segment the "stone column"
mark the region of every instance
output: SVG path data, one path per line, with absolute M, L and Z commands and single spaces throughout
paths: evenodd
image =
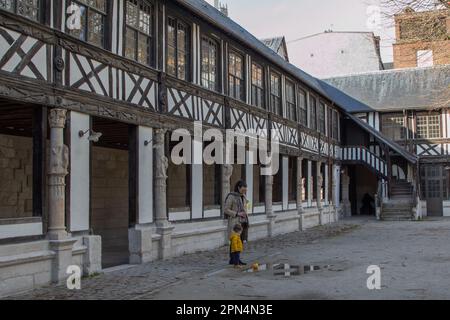
M 350 179 L 347 172 L 347 168 L 342 174 L 341 179 L 342 177 L 342 209 L 344 217 L 348 217 L 351 216 L 351 205 L 349 199 L 349 189 Z
M 303 231 L 304 229 L 304 217 L 303 212 L 304 214 L 302 197 L 303 189 L 302 168 L 302 161 L 303 161 L 302 157 L 297 157 L 297 209 L 299 221 L 299 231 Z
M 162 259 L 170 258 L 171 252 L 171 236 L 173 228 L 168 220 L 166 198 L 167 185 L 166 181 L 168 177 L 167 173 L 168 165 L 168 159 L 165 155 L 165 145 L 164 147 L 166 129 L 157 129 L 155 132 L 154 142 L 155 154 L 155 208 L 157 233 L 161 236 L 159 250 L 159 257 Z
M 227 196 L 230 192 L 231 191 L 230 186 L 230 180 L 233 173 L 233 165 L 231 164 L 226 163 L 226 160 L 223 166 L 222 167 L 222 211 L 224 210 L 225 206 L 225 201 Z M 230 240 L 229 238 L 228 229 L 226 229 L 224 233 L 225 243 L 226 244 L 228 244 Z M 225 159 L 227 158 L 225 156 L 224 159 Z
M 275 219 L 276 217 L 273 211 L 273 176 L 271 175 L 265 177 L 265 197 L 266 215 L 269 222 L 268 229 L 268 235 L 269 237 L 273 237 L 275 233 Z
M 67 169 L 69 160 L 68 149 L 64 144 L 63 136 L 66 119 L 66 110 L 62 109 L 52 109 L 49 114 L 50 138 L 50 148 L 48 172 L 48 212 L 49 216 L 48 233 L 48 237 L 50 240 L 50 249 L 56 253 L 52 262 L 52 281 L 56 283 L 60 282 L 66 278 L 67 267 L 72 264 L 72 248 L 76 240 L 68 238 L 68 234 L 65 227 L 65 177 L 68 173 Z
M 312 167 L 312 163 L 309 159 L 308 161 L 307 172 L 307 180 L 306 182 L 308 186 L 307 200 L 308 202 L 308 208 L 310 208 L 312 207 L 313 189 L 313 182 Z
M 323 178 L 321 173 L 321 169 L 322 163 L 319 161 L 317 161 L 316 166 L 316 182 L 317 180 L 316 189 L 316 197 L 317 207 L 320 215 L 319 216 L 319 220 L 321 226 L 325 223 L 324 218 L 324 212 L 322 204 L 321 190 L 323 183 Z
M 336 176 L 336 172 L 337 168 L 335 164 L 333 164 L 331 173 L 332 172 L 331 176 L 332 182 L 332 190 L 331 200 L 332 210 L 334 214 L 334 218 L 335 222 L 337 222 L 339 218 L 338 211 L 338 205 L 336 201 L 337 196 L 336 187 L 337 189 Z
M 66 119 L 66 110 L 62 109 L 52 109 L 49 114 L 50 138 L 50 150 L 48 172 L 48 212 L 49 216 L 48 235 L 49 239 L 54 240 L 61 240 L 67 238 L 67 234 L 65 224 L 65 178 L 68 173 L 68 148 L 64 144 L 63 136 Z

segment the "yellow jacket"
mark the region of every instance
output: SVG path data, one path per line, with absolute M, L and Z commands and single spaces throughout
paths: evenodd
M 241 252 L 243 251 L 243 243 L 242 243 L 240 235 L 234 232 L 233 232 L 230 238 L 231 242 L 231 251 L 232 253 Z

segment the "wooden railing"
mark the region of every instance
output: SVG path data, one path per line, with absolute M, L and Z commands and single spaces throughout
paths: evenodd
M 342 148 L 342 161 L 346 162 L 350 162 L 361 163 L 366 165 L 379 174 L 384 177 L 388 177 L 388 170 L 386 161 L 372 152 L 364 146 L 346 146 Z

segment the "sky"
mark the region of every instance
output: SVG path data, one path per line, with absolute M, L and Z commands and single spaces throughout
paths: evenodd
M 289 51 L 289 42 L 299 38 L 328 30 L 339 31 L 372 31 L 381 38 L 381 51 L 383 62 L 392 62 L 392 44 L 394 37 L 394 30 L 392 23 L 381 18 L 377 29 L 370 28 L 372 19 L 380 0 L 220 0 L 228 5 L 230 17 L 258 38 L 267 38 L 282 35 L 286 36 Z M 206 0 L 213 5 L 215 0 Z

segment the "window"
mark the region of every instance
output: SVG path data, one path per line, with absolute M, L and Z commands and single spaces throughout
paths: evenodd
M 333 110 L 332 125 L 332 135 L 333 139 L 339 140 L 339 134 L 338 125 L 339 119 L 338 112 L 335 110 Z
M 242 56 L 232 52 L 229 55 L 228 65 L 229 81 L 229 95 L 234 98 L 240 100 L 244 100 L 245 98 L 244 93 L 244 89 L 243 60 Z
M 406 129 L 404 121 L 404 116 L 401 114 L 386 114 L 382 116 L 382 133 L 392 140 L 402 140 L 406 138 Z
M 201 60 L 202 60 L 201 71 L 202 76 L 201 81 L 202 86 L 208 89 L 216 91 L 218 90 L 218 74 L 217 70 L 218 60 L 218 47 L 217 42 L 207 37 L 202 37 Z
M 314 130 L 318 129 L 317 128 L 317 124 L 316 109 L 316 100 L 314 97 L 310 96 L 310 112 L 309 127 Z
M 0 9 L 2 9 L 22 16 L 35 21 L 39 21 L 41 19 L 40 15 L 41 9 L 41 0 L 0 0 Z
M 286 106 L 289 120 L 297 121 L 296 107 L 295 94 L 295 86 L 292 82 L 286 81 Z
M 416 54 L 417 60 L 417 67 L 431 67 L 434 65 L 433 56 L 433 51 L 431 50 L 418 50 Z
M 318 118 L 318 128 L 320 133 L 325 134 L 325 104 L 321 102 L 319 103 Z
M 325 109 L 327 110 L 327 135 L 328 137 L 332 137 L 332 129 L 333 131 L 332 124 L 333 110 L 330 108 Z
M 299 123 L 303 125 L 303 126 L 307 126 L 307 97 L 306 92 L 302 91 L 304 90 L 299 90 Z
M 440 115 L 418 115 L 416 120 L 417 122 L 417 128 L 416 130 L 418 139 L 429 139 L 440 138 L 441 134 L 440 123 Z
M 189 27 L 185 24 L 172 17 L 168 17 L 167 36 L 167 73 L 182 80 L 188 80 L 189 51 Z
M 106 0 L 79 0 L 75 1 L 72 1 L 68 4 L 80 7 L 81 21 L 81 29 L 68 30 L 70 34 L 81 40 L 95 45 L 101 47 L 105 47 L 105 27 L 107 12 Z
M 153 65 L 153 9 L 152 5 L 145 1 L 141 0 L 127 0 L 126 5 L 126 13 L 125 42 L 125 56 L 146 65 Z
M 271 73 L 271 103 L 272 111 L 282 116 L 283 114 L 282 110 L 281 97 L 281 79 L 279 75 L 275 73 Z
M 262 108 L 264 108 L 264 80 L 263 82 L 264 77 L 263 68 L 259 65 L 255 63 L 252 63 L 252 82 L 251 80 L 252 86 L 252 105 Z

